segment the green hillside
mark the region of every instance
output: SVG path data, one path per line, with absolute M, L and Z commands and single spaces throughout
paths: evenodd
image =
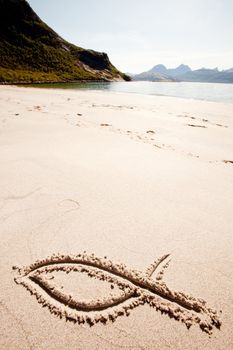
M 85 80 L 92 81 L 98 80 L 107 81 L 128 79 L 128 77 L 116 69 L 111 63 L 106 53 L 102 53 L 91 50 L 87 50 L 76 46 L 64 40 L 40 19 L 25 0 L 0 0 L 0 82 L 47 82 L 52 81 L 56 82 Z

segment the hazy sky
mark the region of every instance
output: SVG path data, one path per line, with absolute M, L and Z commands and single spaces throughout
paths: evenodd
M 107 52 L 113 64 L 122 71 L 135 73 L 150 69 L 154 64 L 162 63 L 172 68 L 182 63 L 190 65 L 192 69 L 205 67 L 224 69 L 233 67 L 233 0 L 106 0 L 28 0 L 31 6 L 44 21 L 65 39 L 81 47 Z

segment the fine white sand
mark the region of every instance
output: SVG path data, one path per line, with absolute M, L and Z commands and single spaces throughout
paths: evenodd
M 0 86 L 0 234 L 1 241 L 0 262 L 1 270 L 0 299 L 0 349 L 16 350 L 27 349 L 102 349 L 218 349 L 227 350 L 233 348 L 233 209 L 233 104 L 118 93 L 24 88 Z M 153 261 L 169 253 L 170 264 L 165 260 L 157 268 Z

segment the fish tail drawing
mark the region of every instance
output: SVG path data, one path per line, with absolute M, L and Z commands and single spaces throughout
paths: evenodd
M 156 270 L 161 264 L 163 262 L 170 256 L 170 254 L 166 254 L 161 257 L 155 260 L 147 269 L 145 273 L 148 277 L 151 277 Z M 170 259 L 162 268 L 161 272 L 160 270 L 161 278 L 156 277 L 156 279 L 162 279 L 162 276 L 166 267 L 168 267 L 168 265 L 166 265 L 170 263 Z

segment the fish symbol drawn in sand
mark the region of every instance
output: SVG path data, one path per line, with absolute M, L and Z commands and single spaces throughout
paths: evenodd
M 114 263 L 106 258 L 99 258 L 92 254 L 89 255 L 85 252 L 77 255 L 55 255 L 22 268 L 14 267 L 12 268 L 17 271 L 15 282 L 24 286 L 31 294 L 36 296 L 38 302 L 49 309 L 51 313 L 71 321 L 76 322 L 81 324 L 86 322 L 90 325 L 100 322 L 105 323 L 109 321 L 114 321 L 118 316 L 129 315 L 131 310 L 141 305 L 147 304 L 162 313 L 167 314 L 170 318 L 184 323 L 189 328 L 194 324 L 198 324 L 200 329 L 211 335 L 213 328 L 220 328 L 221 324 L 217 312 L 213 309 L 207 306 L 206 301 L 200 298 L 196 298 L 183 292 L 179 292 L 170 290 L 163 280 L 163 274 L 169 263 L 168 259 L 169 255 L 165 255 L 158 259 L 144 272 L 128 269 L 126 265 L 118 263 Z M 111 283 L 111 288 L 118 287 L 119 294 L 111 294 L 107 297 L 81 300 L 77 295 L 65 293 L 62 287 L 51 282 L 55 274 L 60 271 L 67 273 L 79 273 L 86 274 L 88 277 Z M 162 263 L 164 264 L 154 279 L 152 276 Z

